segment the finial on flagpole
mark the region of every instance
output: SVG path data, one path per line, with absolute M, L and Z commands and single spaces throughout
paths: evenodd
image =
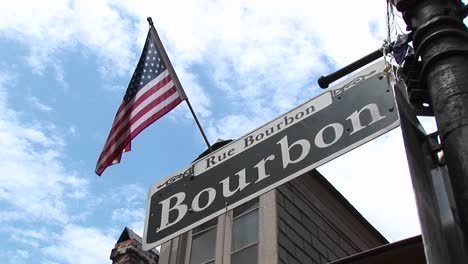
M 150 26 L 150 27 L 154 27 L 153 22 L 151 17 L 147 17 L 147 20 Z

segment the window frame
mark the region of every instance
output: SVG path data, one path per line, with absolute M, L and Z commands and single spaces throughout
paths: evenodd
M 217 237 L 218 230 L 217 230 L 218 225 L 213 225 L 215 226 L 210 226 L 204 229 L 200 230 L 195 233 L 191 230 L 188 236 L 189 236 L 191 245 L 193 243 L 193 239 L 195 236 L 202 235 L 207 232 L 212 231 L 210 230 L 216 229 L 215 234 L 215 242 L 214 240 L 215 247 L 214 254 L 213 258 L 210 259 L 204 262 L 197 264 L 204 264 L 214 262 L 216 261 L 216 257 Z M 188 263 L 190 263 L 190 261 L 192 253 L 191 246 L 190 247 L 190 251 L 186 251 L 190 253 L 191 254 L 187 254 L 188 258 Z
M 277 217 L 276 190 L 272 190 L 264 194 L 260 195 L 257 206 L 250 208 L 233 218 L 233 209 L 217 217 L 215 251 L 215 264 L 231 264 L 231 254 L 239 252 L 253 245 L 258 245 L 258 263 L 265 263 L 278 264 L 277 235 Z M 254 210 L 258 210 L 258 238 L 256 243 L 252 243 L 237 250 L 231 252 L 233 219 L 237 218 L 249 213 Z M 161 253 L 160 264 L 190 264 L 190 258 L 192 243 L 192 238 L 193 230 L 191 230 L 161 245 Z M 208 227 L 196 233 L 203 232 L 213 227 Z
M 230 232 L 230 239 L 231 243 L 230 252 L 229 254 L 231 259 L 232 255 L 255 245 L 259 245 L 260 233 L 260 211 L 260 203 L 259 201 L 256 205 L 249 208 L 245 211 L 234 217 L 233 216 L 233 210 L 230 212 L 232 216 Z M 232 250 L 232 228 L 235 220 L 255 211 L 256 210 L 258 210 L 257 215 L 257 240 L 254 242 L 246 245 L 233 251 Z M 229 230 L 225 230 L 226 233 Z M 258 251 L 258 246 L 257 249 Z
M 184 234 L 187 238 L 186 239 L 186 244 L 184 250 L 185 254 L 185 258 L 183 262 L 185 264 L 190 264 L 191 250 L 192 248 L 193 236 L 210 230 L 216 228 L 216 232 L 215 249 L 214 263 L 216 264 L 221 263 L 217 260 L 221 257 L 219 257 L 220 252 L 219 254 L 220 249 L 218 241 L 222 241 L 223 238 L 219 235 L 224 229 L 224 219 L 223 215 L 222 215 L 217 218 L 217 222 L 216 226 L 207 227 L 207 228 L 201 230 L 194 234 L 193 235 L 193 230 L 191 230 Z M 212 259 L 200 264 L 202 264 L 209 263 L 214 260 Z

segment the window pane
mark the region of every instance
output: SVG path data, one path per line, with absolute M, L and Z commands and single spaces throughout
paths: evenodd
M 192 232 L 192 234 L 196 234 L 211 227 L 213 227 L 217 225 L 217 218 L 215 218 L 205 223 L 200 225 L 200 226 L 194 228 Z
M 252 246 L 235 253 L 231 255 L 231 264 L 256 264 L 257 262 L 258 255 L 257 244 Z
M 257 197 L 233 209 L 233 216 L 234 218 L 243 213 L 249 210 L 249 209 L 253 209 L 254 207 L 258 207 L 259 200 L 258 197 Z
M 215 258 L 216 234 L 216 227 L 196 235 L 192 236 L 192 243 L 190 260 L 190 264 L 197 264 L 206 262 Z
M 258 209 L 257 209 L 233 220 L 232 235 L 232 242 L 231 253 L 250 244 L 254 243 L 258 241 Z

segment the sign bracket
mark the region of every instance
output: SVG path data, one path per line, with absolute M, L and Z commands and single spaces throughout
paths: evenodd
M 395 86 L 395 93 L 400 119 L 401 129 L 406 151 L 411 178 L 417 206 L 423 240 L 425 249 L 426 259 L 432 263 L 468 263 L 468 257 L 466 253 L 463 249 L 464 242 L 464 238 L 459 219 L 457 219 L 457 209 L 452 191 L 452 185 L 447 167 L 439 155 L 441 147 L 438 141 L 438 132 L 427 135 L 417 119 L 415 112 L 407 101 L 403 93 L 405 86 L 401 81 Z

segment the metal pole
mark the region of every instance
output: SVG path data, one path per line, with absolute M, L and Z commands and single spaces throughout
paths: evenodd
M 167 68 L 171 75 L 175 84 L 176 88 L 181 96 L 186 102 L 192 115 L 203 138 L 210 152 L 212 151 L 211 145 L 208 140 L 206 135 L 196 115 L 184 90 L 171 63 L 157 32 L 155 28 L 151 17 L 147 17 L 147 20 L 150 26 L 150 32 L 152 37 L 155 42 L 158 49 L 161 54 L 162 59 Z
M 467 242 L 468 234 L 468 31 L 462 20 L 467 12 L 464 4 L 459 0 L 392 0 L 392 2 L 402 14 L 409 30 L 413 32 L 413 45 L 416 51 L 416 58 L 420 57 L 422 66 L 419 75 L 419 89 L 427 89 L 438 128 L 444 156 L 447 166 L 456 208 L 452 208 L 456 221 L 464 236 L 463 249 L 466 254 L 468 247 Z M 456 262 L 443 262 L 427 260 L 431 263 L 458 263 Z M 445 241 L 432 241 L 436 243 L 445 243 Z M 426 223 L 422 222 L 423 230 Z
M 382 57 L 384 52 L 384 46 L 350 64 L 326 76 L 322 76 L 318 79 L 318 83 L 321 88 L 328 88 L 331 83 L 360 68 L 365 66 L 370 63 Z M 386 52 L 392 52 L 391 44 Z
M 194 118 L 197 125 L 203 137 L 206 144 L 207 145 L 210 152 L 212 151 L 212 147 L 209 142 L 205 133 L 191 105 L 187 97 L 186 102 L 187 104 L 191 113 Z

